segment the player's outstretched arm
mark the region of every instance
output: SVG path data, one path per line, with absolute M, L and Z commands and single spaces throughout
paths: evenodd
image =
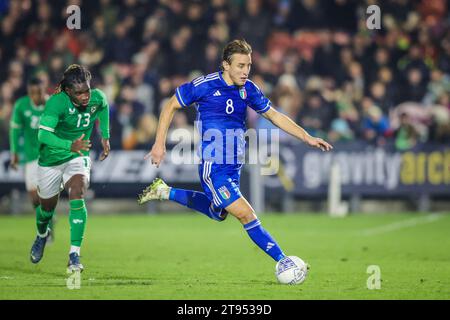
M 16 103 L 14 107 L 13 115 L 12 115 L 10 123 L 9 135 L 10 139 L 10 155 L 11 153 L 10 165 L 13 170 L 17 170 L 19 162 L 18 148 L 19 144 L 19 139 L 23 131 L 22 116 L 21 118 L 18 103 Z
M 102 110 L 99 114 L 99 121 L 101 133 L 102 137 L 101 142 L 103 148 L 103 152 L 100 156 L 99 160 L 102 161 L 107 158 L 110 152 L 110 144 L 109 140 L 110 136 L 109 124 L 110 126 L 109 115 L 109 106 L 110 105 L 106 104 L 106 107 L 102 109 Z
M 19 138 L 21 134 L 21 129 L 17 128 L 12 125 L 11 124 L 9 132 L 10 142 L 10 166 L 13 170 L 17 170 L 19 162 L 19 156 L 17 151 L 18 149 L 19 142 Z
M 295 137 L 303 141 L 309 145 L 313 147 L 317 147 L 323 151 L 330 151 L 333 147 L 328 143 L 320 138 L 313 137 L 306 132 L 303 128 L 298 125 L 291 119 L 287 116 L 279 112 L 272 108 L 271 108 L 266 112 L 262 114 L 262 115 L 276 126 Z
M 168 129 L 172 120 L 176 110 L 182 108 L 174 94 L 164 106 L 161 112 L 158 124 L 155 142 L 151 150 L 144 158 L 146 159 L 150 158 L 152 163 L 158 167 L 164 158 L 166 151 L 165 145 L 167 136 Z

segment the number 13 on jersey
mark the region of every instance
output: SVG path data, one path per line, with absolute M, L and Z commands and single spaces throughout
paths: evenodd
M 90 122 L 90 115 L 89 113 L 85 113 L 83 114 L 78 114 L 77 128 L 78 128 L 82 125 L 84 127 L 85 127 L 89 126 Z

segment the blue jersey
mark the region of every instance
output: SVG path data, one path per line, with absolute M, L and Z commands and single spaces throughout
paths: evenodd
M 197 109 L 197 127 L 201 136 L 200 152 L 200 156 L 203 161 L 211 161 L 214 163 L 221 163 L 232 164 L 243 163 L 245 148 L 245 141 L 244 134 L 246 130 L 246 123 L 247 106 L 261 114 L 269 110 L 271 106 L 271 102 L 252 81 L 248 80 L 244 86 L 228 85 L 223 78 L 221 72 L 216 72 L 208 75 L 199 77 L 188 83 L 186 83 L 177 88 L 175 94 L 178 101 L 184 108 L 194 103 Z

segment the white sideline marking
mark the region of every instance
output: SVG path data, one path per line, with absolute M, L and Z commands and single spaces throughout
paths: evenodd
M 391 223 L 383 226 L 372 228 L 361 231 L 362 236 L 369 236 L 374 235 L 381 234 L 402 229 L 416 226 L 422 224 L 434 222 L 442 218 L 444 216 L 441 214 L 433 214 L 423 217 L 413 218 L 408 220 Z

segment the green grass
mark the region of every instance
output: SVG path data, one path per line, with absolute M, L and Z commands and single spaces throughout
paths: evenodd
M 357 215 L 341 219 L 334 219 L 324 215 L 266 215 L 259 217 L 287 254 L 300 256 L 312 266 L 305 284 L 294 286 L 279 285 L 274 276 L 274 262 L 252 243 L 238 222 L 230 217 L 221 224 L 194 213 L 149 215 L 148 216 L 127 214 L 106 216 L 90 215 L 82 251 L 82 261 L 86 269 L 82 274 L 81 289 L 69 290 L 66 285 L 65 267 L 67 262 L 69 243 L 68 216 L 59 216 L 56 233 L 56 242 L 47 247 L 42 261 L 37 266 L 29 263 L 29 252 L 35 233 L 33 216 L 0 217 L 0 299 L 450 299 L 450 214 L 444 214 L 435 220 L 424 222 L 425 215 L 409 214 Z M 366 285 L 369 275 L 366 271 L 369 265 L 378 265 L 381 270 L 382 285 L 380 290 L 368 290 Z

